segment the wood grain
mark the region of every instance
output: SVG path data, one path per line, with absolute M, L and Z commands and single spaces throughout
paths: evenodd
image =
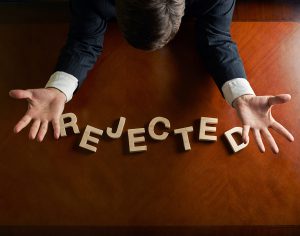
M 121 36 L 115 23 L 110 25 L 105 42 L 105 51 L 81 89 L 67 106 L 65 112 L 76 113 L 81 134 L 87 124 L 104 130 L 122 117 L 126 117 L 125 130 L 140 127 L 147 127 L 152 118 L 162 116 L 170 119 L 171 129 L 193 126 L 197 131 L 201 116 L 218 118 L 217 132 L 218 141 L 213 143 L 199 142 L 197 132 L 190 135 L 191 151 L 182 152 L 180 136 L 170 135 L 165 141 L 155 142 L 146 136 L 147 152 L 129 154 L 126 131 L 120 139 L 112 140 L 101 136 L 97 152 L 93 154 L 86 152 L 78 147 L 82 135 L 70 135 L 55 142 L 52 132 L 48 134 L 44 143 L 28 141 L 28 129 L 18 135 L 13 135 L 12 128 L 26 110 L 26 103 L 12 100 L 8 96 L 8 90 L 15 88 L 32 88 L 45 86 L 67 33 L 67 24 L 0 24 L 0 62 L 1 70 L 0 91 L 1 123 L 0 142 L 0 225 L 68 225 L 72 226 L 93 225 L 99 227 L 172 226 L 203 227 L 210 226 L 213 233 L 220 226 L 228 226 L 232 233 L 244 228 L 233 228 L 238 225 L 255 230 L 257 225 L 266 225 L 260 232 L 268 233 L 268 226 L 300 225 L 300 159 L 299 149 L 300 55 L 300 24 L 288 22 L 233 22 L 232 35 L 239 46 L 249 80 L 258 95 L 290 93 L 293 99 L 290 103 L 273 108 L 273 115 L 292 132 L 296 141 L 291 143 L 273 132 L 281 152 L 274 156 L 268 146 L 266 154 L 261 154 L 253 141 L 253 136 L 247 148 L 236 154 L 231 153 L 223 135 L 225 131 L 240 125 L 234 110 L 227 105 L 211 78 L 207 75 L 197 54 L 192 23 L 186 23 L 175 40 L 162 50 L 150 53 L 136 50 L 130 47 Z M 293 228 L 283 228 L 283 232 L 295 232 Z

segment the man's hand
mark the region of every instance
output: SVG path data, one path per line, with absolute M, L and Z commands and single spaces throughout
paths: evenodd
M 273 105 L 280 104 L 288 102 L 292 97 L 288 94 L 282 94 L 275 96 L 266 96 L 244 95 L 234 100 L 233 105 L 237 112 L 242 122 L 243 126 L 243 135 L 242 133 L 244 143 L 247 143 L 249 139 L 249 131 L 251 127 L 254 137 L 261 152 L 265 152 L 265 148 L 261 138 L 261 134 L 267 139 L 270 145 L 273 152 L 278 154 L 279 150 L 278 147 L 268 128 L 272 128 L 280 134 L 287 138 L 290 141 L 294 141 L 294 138 L 290 132 L 273 118 L 271 113 L 271 109 Z
M 28 109 L 26 113 L 20 121 L 16 125 L 13 132 L 18 133 L 24 128 L 32 121 L 31 128 L 29 132 L 29 138 L 33 140 L 37 137 L 37 140 L 41 142 L 43 140 L 46 133 L 48 129 L 48 123 L 51 122 L 54 130 L 54 136 L 57 140 L 60 135 L 60 131 L 59 120 L 62 113 L 64 109 L 66 98 L 64 94 L 58 90 L 54 88 L 44 88 L 40 89 L 18 90 L 11 90 L 9 93 L 10 96 L 16 99 L 27 99 L 28 103 Z

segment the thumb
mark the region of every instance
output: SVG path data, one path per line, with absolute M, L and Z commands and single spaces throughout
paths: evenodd
M 271 96 L 268 98 L 268 102 L 269 106 L 270 106 L 278 104 L 282 104 L 287 102 L 291 100 L 291 95 L 289 94 L 280 94 L 275 96 Z
M 12 98 L 19 99 L 27 99 L 27 98 L 31 99 L 32 95 L 32 93 L 30 91 L 26 90 L 11 90 L 9 93 L 9 94 Z

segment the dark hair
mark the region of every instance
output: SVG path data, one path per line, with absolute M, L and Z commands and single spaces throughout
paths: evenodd
M 184 14 L 185 0 L 116 0 L 116 7 L 118 23 L 123 34 L 126 39 L 133 47 L 145 50 L 153 50 L 161 48 L 173 38 L 177 32 L 181 23 L 181 19 Z

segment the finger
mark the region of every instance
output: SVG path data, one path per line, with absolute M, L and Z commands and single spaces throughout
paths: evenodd
M 289 94 L 279 94 L 281 95 L 271 96 L 268 98 L 268 103 L 271 107 L 273 105 L 285 103 L 291 100 L 291 95 Z
M 52 121 L 52 125 L 54 130 L 54 135 L 55 139 L 58 139 L 60 135 L 60 126 L 59 121 L 60 120 L 56 119 Z
M 254 129 L 253 132 L 255 140 L 261 152 L 265 152 L 265 148 L 261 137 L 260 132 L 258 129 Z
M 32 118 L 30 116 L 26 115 L 16 124 L 16 126 L 14 128 L 14 132 L 17 133 L 19 132 L 29 124 Z
M 32 125 L 29 133 L 29 138 L 33 140 L 34 139 L 35 139 L 40 126 L 41 121 L 39 120 L 35 120 Z
M 279 152 L 279 149 L 273 137 L 267 128 L 263 129 L 262 128 L 262 132 L 264 136 L 268 141 L 270 145 L 273 152 L 274 154 L 275 152 L 275 154 Z
M 43 121 L 39 129 L 38 136 L 38 138 L 37 136 L 39 142 L 42 142 L 44 138 L 46 133 L 47 133 L 48 127 L 48 121 Z
M 244 125 L 243 128 L 242 137 L 243 141 L 245 144 L 249 142 L 249 134 L 250 126 L 248 125 Z
M 12 98 L 19 99 L 27 99 L 27 98 L 31 99 L 32 95 L 30 91 L 26 90 L 11 90 L 9 93 L 9 94 Z
M 285 137 L 290 141 L 294 141 L 294 137 L 293 136 L 286 128 L 276 121 L 270 126 L 274 129 L 274 130 Z

